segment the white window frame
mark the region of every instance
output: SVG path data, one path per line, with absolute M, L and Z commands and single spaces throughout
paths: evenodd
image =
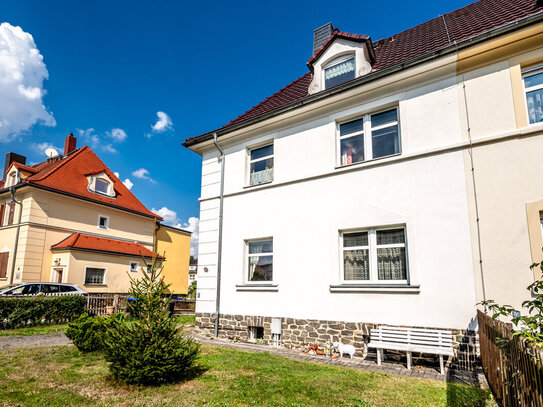
M 400 155 L 402 154 L 402 144 L 399 106 L 391 106 L 346 120 L 336 121 L 336 159 L 337 167 L 344 167 L 352 165 L 359 164 L 374 160 L 378 160 Z M 387 127 L 398 126 L 398 134 L 399 152 L 394 154 L 373 158 L 372 131 L 387 128 Z M 341 164 L 341 141 L 350 138 L 364 134 L 364 160 L 348 164 Z M 371 122 L 371 116 L 386 112 L 391 110 L 396 110 L 397 120 L 380 126 L 372 127 Z M 363 128 L 361 131 L 350 134 L 349 135 L 341 136 L 340 125 L 363 119 Z
M 248 164 L 247 173 L 247 180 L 246 185 L 249 187 L 253 187 L 272 183 L 275 179 L 275 145 L 274 140 L 270 140 L 247 148 L 247 160 Z M 256 184 L 251 184 L 251 164 L 269 159 L 270 158 L 274 158 L 273 167 L 273 179 L 267 182 Z M 273 154 L 267 156 L 252 160 L 251 157 L 251 151 L 262 148 L 268 146 L 273 146 L 274 152 Z
M 93 175 L 88 177 L 89 181 L 88 182 L 88 190 L 91 192 L 96 194 L 113 198 L 115 197 L 114 184 L 112 180 L 104 173 L 99 173 L 101 174 Z M 96 190 L 96 179 L 100 179 L 108 183 L 108 189 L 107 194 Z
M 53 283 L 58 283 L 55 278 L 56 276 L 56 270 L 58 269 L 62 269 L 62 279 L 61 283 L 66 283 L 68 279 L 67 278 L 67 268 L 64 266 L 52 266 L 51 269 L 50 282 Z
M 101 266 L 97 266 L 87 265 L 89 266 L 85 266 L 85 271 L 84 275 L 83 284 L 85 286 L 103 286 L 107 285 L 107 274 L 108 270 L 107 267 Z M 96 269 L 103 269 L 104 273 L 103 282 L 99 284 L 100 283 L 86 283 L 86 279 L 87 271 L 89 268 Z
M 276 274 L 274 266 L 274 251 L 272 248 L 272 252 L 268 253 L 250 254 L 249 251 L 249 243 L 252 243 L 262 241 L 266 241 L 271 240 L 273 245 L 274 238 L 270 236 L 270 237 L 249 239 L 244 240 L 245 254 L 243 281 L 245 285 L 266 285 L 275 284 L 276 278 Z M 249 280 L 249 266 L 250 262 L 248 258 L 258 256 L 256 255 L 265 256 L 272 256 L 272 280 L 252 281 Z
M 528 108 L 527 93 L 533 91 L 543 89 L 543 84 L 534 86 L 527 88 L 525 86 L 525 78 L 537 74 L 543 73 L 543 65 L 539 65 L 537 66 L 531 67 L 522 71 L 522 83 L 524 95 L 525 112 L 528 126 L 539 125 L 543 123 L 543 122 L 530 123 L 530 120 Z
M 100 214 L 98 216 L 97 227 L 98 229 L 103 230 L 109 230 L 110 218 L 109 216 Z M 106 226 L 105 228 L 100 226 L 100 220 L 101 218 L 105 218 L 106 220 Z
M 381 227 L 343 230 L 339 231 L 340 265 L 340 280 L 341 284 L 350 285 L 410 285 L 409 261 L 407 239 L 407 230 L 405 225 L 397 225 Z M 401 247 L 405 248 L 406 276 L 406 280 L 378 280 L 378 269 L 377 248 L 394 248 Z M 346 280 L 344 277 L 344 251 L 361 250 L 368 249 L 370 280 Z M 404 233 L 404 243 L 381 245 L 377 245 L 377 231 L 392 230 L 395 229 L 403 229 Z M 343 247 L 343 234 L 358 233 L 360 232 L 368 232 L 368 246 L 363 246 Z
M 335 58 L 331 61 L 322 66 L 322 75 L 321 73 L 322 79 L 322 89 L 327 89 L 326 86 L 326 70 L 351 59 L 353 59 L 355 64 L 354 75 L 355 79 L 356 77 L 356 70 L 357 66 L 356 59 L 356 55 L 352 53 L 348 53 L 350 54 L 343 55 Z
M 139 271 L 140 267 L 140 265 L 138 261 L 130 261 L 129 264 L 129 272 L 134 273 L 140 272 Z M 136 265 L 136 269 L 134 270 L 132 267 L 133 263 L 134 264 Z

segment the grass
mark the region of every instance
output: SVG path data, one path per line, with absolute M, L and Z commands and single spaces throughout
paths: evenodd
M 0 330 L 0 337 L 13 336 L 22 336 L 39 335 L 55 333 L 61 332 L 65 332 L 67 326 L 66 324 L 56 325 L 49 325 L 46 324 L 42 325 L 38 325 L 29 327 L 3 330 Z
M 201 374 L 191 381 L 154 388 L 120 385 L 113 382 L 109 376 L 107 365 L 101 354 L 82 354 L 73 346 L 26 349 L 13 352 L 0 354 L 0 401 L 11 406 L 32 406 L 36 405 L 53 406 L 119 406 L 124 405 L 149 406 L 359 406 L 485 406 L 489 395 L 488 391 L 469 386 L 400 377 L 294 360 L 265 353 L 255 353 L 203 346 L 200 361 Z
M 177 324 L 194 324 L 195 322 L 195 315 L 180 315 L 173 318 L 179 323 Z

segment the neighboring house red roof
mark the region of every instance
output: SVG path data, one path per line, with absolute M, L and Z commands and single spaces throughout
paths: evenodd
M 451 45 L 524 18 L 543 12 L 543 3 L 539 0 L 480 0 L 462 8 L 438 17 L 390 37 L 373 42 L 375 61 L 372 66 L 372 72 L 380 71 L 406 62 Z M 259 116 L 302 100 L 309 96 L 308 89 L 312 79 L 310 71 L 219 129 L 226 130 L 231 126 Z M 334 30 L 332 35 L 315 53 L 308 61 L 312 62 L 320 55 L 334 38 L 338 37 L 362 40 L 367 36 L 345 33 Z M 198 139 L 211 133 L 206 133 L 200 136 L 186 139 L 185 144 L 191 144 L 198 143 Z
M 153 252 L 145 247 L 141 244 L 128 242 L 112 239 L 97 237 L 78 233 L 74 233 L 55 245 L 51 246 L 51 250 L 74 249 L 89 251 L 94 251 L 112 254 L 118 254 L 139 257 L 144 256 L 142 257 L 153 258 Z M 160 258 L 163 256 L 157 256 Z
M 72 195 L 103 204 L 138 213 L 149 217 L 153 217 L 162 220 L 160 216 L 148 210 L 135 196 L 111 171 L 87 145 L 65 156 L 59 156 L 30 167 L 17 163 L 13 164 L 18 168 L 34 173 L 21 181 L 23 183 L 40 186 Z M 99 174 L 104 173 L 114 182 L 115 198 L 91 192 L 88 188 L 87 176 Z
M 37 173 L 38 171 L 36 168 L 22 164 L 17 162 L 13 162 L 11 165 L 16 167 L 19 171 L 20 170 L 32 173 Z

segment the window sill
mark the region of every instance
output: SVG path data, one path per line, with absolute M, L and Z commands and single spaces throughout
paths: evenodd
M 399 293 L 416 294 L 420 293 L 420 285 L 408 285 L 400 284 L 402 285 L 386 284 L 368 284 L 364 285 L 360 284 L 352 284 L 350 285 L 344 284 L 342 285 L 330 285 L 330 292 L 333 293 L 347 292 L 350 293 Z
M 278 284 L 244 284 L 242 285 L 236 285 L 236 291 L 260 291 L 277 292 L 278 290 Z
M 245 189 L 256 188 L 260 186 L 268 185 L 273 183 L 273 179 L 272 181 L 263 182 L 258 184 L 252 185 L 245 185 L 243 188 Z
M 107 284 L 93 284 L 89 283 L 87 284 L 83 284 L 84 286 L 97 287 L 107 287 Z
M 337 170 L 343 169 L 351 167 L 362 166 L 365 164 L 373 163 L 377 161 L 381 161 L 394 158 L 402 155 L 402 153 L 401 152 L 393 154 L 376 158 L 368 159 L 370 160 L 361 161 L 349 164 L 341 165 L 336 165 L 335 168 Z

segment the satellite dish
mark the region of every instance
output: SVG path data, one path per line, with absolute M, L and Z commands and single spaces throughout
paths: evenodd
M 47 157 L 52 158 L 59 155 L 58 151 L 55 149 L 50 147 L 45 150 L 45 155 L 46 153 Z

